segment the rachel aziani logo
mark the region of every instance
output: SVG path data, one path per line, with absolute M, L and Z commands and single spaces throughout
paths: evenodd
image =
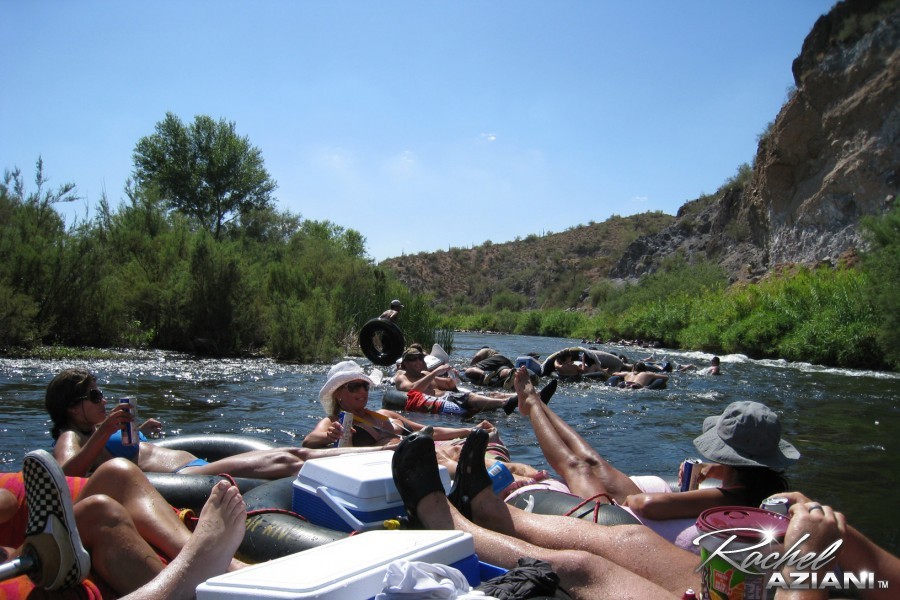
M 804 590 L 819 590 L 888 589 L 888 580 L 876 580 L 874 573 L 862 572 L 858 574 L 848 573 L 837 573 L 830 571 L 820 575 L 814 572 L 792 572 L 785 574 L 777 572 L 771 575 L 766 585 L 767 589 Z
M 805 590 L 816 590 L 889 589 L 889 580 L 877 580 L 875 574 L 870 572 L 848 573 L 833 569 L 823 573 L 818 573 L 835 559 L 843 541 L 839 539 L 819 553 L 812 552 L 804 553 L 799 548 L 809 538 L 809 534 L 805 534 L 784 552 L 769 551 L 780 545 L 772 532 L 762 529 L 740 527 L 715 531 L 702 534 L 692 542 L 699 546 L 704 539 L 715 536 L 717 542 L 724 537 L 720 544 L 708 543 L 703 546 L 706 550 L 704 560 L 696 570 L 711 574 L 715 587 L 720 587 L 726 579 L 733 581 L 734 570 L 750 575 L 767 574 L 767 579 L 764 584 L 765 589 Z M 747 539 L 748 535 L 760 541 L 754 545 L 746 542 L 734 543 L 739 537 Z

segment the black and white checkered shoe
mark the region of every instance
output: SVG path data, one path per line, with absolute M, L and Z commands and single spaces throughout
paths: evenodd
M 38 450 L 26 454 L 23 464 L 23 474 L 28 512 L 25 543 L 37 556 L 41 571 L 30 575 L 36 585 L 51 590 L 64 589 L 79 584 L 90 572 L 90 557 L 82 545 L 75 522 L 69 490 L 64 474 L 55 459 L 46 451 Z

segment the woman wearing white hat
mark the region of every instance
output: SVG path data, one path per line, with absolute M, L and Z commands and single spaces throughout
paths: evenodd
M 373 411 L 366 408 L 370 386 L 377 385 L 382 380 L 380 371 L 374 371 L 375 377 L 366 374 L 356 362 L 348 360 L 334 365 L 330 370 L 326 381 L 319 394 L 319 399 L 325 410 L 326 415 L 304 439 L 302 445 L 309 448 L 326 448 L 342 438 L 343 428 L 337 417 L 341 411 L 353 414 L 352 446 L 381 446 L 397 443 L 401 437 L 420 430 L 426 426 L 410 420 L 393 411 L 384 409 Z M 472 428 L 435 427 L 433 433 L 434 440 L 465 439 Z M 490 432 L 495 431 L 494 425 L 485 420 L 477 426 Z

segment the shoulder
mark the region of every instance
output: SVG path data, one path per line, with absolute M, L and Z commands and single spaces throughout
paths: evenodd
M 55 442 L 55 448 L 73 448 L 71 447 L 80 448 L 89 437 L 89 436 L 74 430 L 68 429 L 62 431 Z

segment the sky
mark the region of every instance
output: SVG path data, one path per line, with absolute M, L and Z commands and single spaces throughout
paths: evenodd
M 104 193 L 114 208 L 125 200 L 124 185 L 133 172 L 133 147 L 170 111 L 189 124 L 198 114 L 228 121 L 262 153 L 266 169 L 279 186 L 274 194 L 277 209 L 360 231 L 372 260 L 509 241 L 652 210 L 674 215 L 685 202 L 715 191 L 745 163 L 753 163 L 758 137 L 775 118 L 794 84 L 790 67 L 817 18 L 832 8 L 833 0 L 558 1 L 512 0 L 439 2 L 403 1 L 233 1 L 0 1 L 0 62 L 4 84 L 0 99 L 0 169 L 21 168 L 31 192 L 38 157 L 52 187 L 74 182 L 81 200 L 57 207 L 68 221 L 93 217 Z

